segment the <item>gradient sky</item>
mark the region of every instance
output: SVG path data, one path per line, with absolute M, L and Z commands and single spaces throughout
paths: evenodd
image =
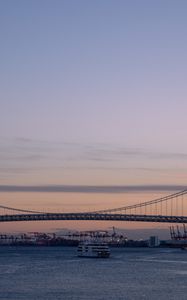
M 27 206 L 54 206 L 54 198 L 57 205 L 63 205 L 64 210 L 94 207 L 113 207 L 133 201 L 121 193 L 111 200 L 108 189 L 105 193 L 98 193 L 97 186 L 134 186 L 137 195 L 137 186 L 143 185 L 146 193 L 150 185 L 157 185 L 150 197 L 162 192 L 161 185 L 173 186 L 177 189 L 186 185 L 187 171 L 187 141 L 186 137 L 187 119 L 187 87 L 186 83 L 187 73 L 187 2 L 183 0 L 134 1 L 90 1 L 34 0 L 30 1 L 20 0 L 0 0 L 0 167 L 0 180 L 1 204 L 9 204 L 13 206 Z M 26 193 L 10 193 L 12 185 L 27 186 L 59 185 L 82 186 L 81 192 L 49 194 L 47 203 L 43 203 L 47 192 L 43 190 L 43 201 L 41 194 L 31 191 Z M 95 186 L 96 190 L 87 194 L 87 186 Z M 10 186 L 5 193 L 2 188 L 5 185 Z M 166 193 L 174 188 L 165 188 Z

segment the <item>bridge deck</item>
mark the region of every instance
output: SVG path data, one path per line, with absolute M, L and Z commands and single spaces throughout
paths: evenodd
M 172 216 L 150 215 L 144 215 L 122 214 L 107 214 L 85 213 L 48 213 L 46 214 L 26 214 L 4 215 L 0 215 L 0 222 L 34 221 L 61 220 L 71 220 L 102 221 L 127 221 L 144 222 L 148 222 L 171 223 L 187 223 L 187 216 Z

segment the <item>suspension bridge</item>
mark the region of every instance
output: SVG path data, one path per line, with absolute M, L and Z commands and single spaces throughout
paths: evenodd
M 187 223 L 187 189 L 182 191 L 149 201 L 139 203 L 131 205 L 115 208 L 96 211 L 90 212 L 64 213 L 60 212 L 44 212 L 32 210 L 29 210 L 1 205 L 0 206 L 0 222 L 9 222 L 32 221 L 38 221 L 61 220 L 66 220 L 107 221 L 122 221 L 145 222 L 174 223 Z

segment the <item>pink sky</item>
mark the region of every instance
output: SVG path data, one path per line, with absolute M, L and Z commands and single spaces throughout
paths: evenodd
M 187 22 L 186 15 L 187 3 L 183 1 L 179 4 L 174 1 L 117 1 L 83 1 L 37 1 L 27 2 L 3 1 L 0 5 L 1 66 L 0 71 L 0 187 L 4 185 L 34 186 L 65 185 L 85 187 L 90 186 L 134 186 L 167 185 L 176 187 L 177 192 L 180 186 L 186 187 L 187 169 L 187 142 L 186 137 L 187 120 L 186 116 L 187 106 L 186 96 L 187 92 L 186 80 L 187 74 L 186 58 L 187 48 Z M 59 206 L 66 211 L 120 206 L 141 199 L 153 199 L 159 195 L 171 192 L 157 188 L 157 190 L 147 193 L 146 189 L 138 194 L 130 193 L 113 194 L 105 193 L 44 193 L 29 192 L 25 193 L 1 192 L 1 204 L 15 207 L 42 208 L 52 209 Z M 2 224 L 2 230 L 18 228 L 22 229 L 23 224 Z M 24 224 L 24 228 L 30 227 L 51 228 L 52 224 L 33 224 Z M 122 226 L 146 226 L 128 223 Z M 66 224 L 72 227 L 84 225 Z

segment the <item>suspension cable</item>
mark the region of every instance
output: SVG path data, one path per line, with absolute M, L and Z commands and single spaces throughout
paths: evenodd
M 0 208 L 14 211 L 23 212 L 30 213 L 34 213 L 38 214 L 45 213 L 40 211 L 29 210 L 19 209 L 11 207 L 0 205 Z
M 156 204 L 160 202 L 164 202 L 165 201 L 167 205 L 167 201 L 180 196 L 187 194 L 187 189 L 184 190 L 164 197 L 158 198 L 153 200 L 140 203 L 132 205 L 125 206 L 117 208 L 112 209 L 98 210 L 100 211 L 84 212 L 87 213 L 92 214 L 92 213 L 96 214 L 101 213 L 108 213 L 122 211 L 126 210 L 135 209 L 139 207 L 147 206 L 149 205 Z M 45 212 L 30 210 L 19 209 L 17 208 L 0 205 L 0 208 L 14 211 L 21 212 L 31 213 L 40 214 L 46 214 L 50 212 Z
M 187 189 L 184 190 L 173 194 L 172 194 L 159 198 L 153 200 L 140 203 L 132 205 L 125 206 L 117 208 L 111 209 L 102 210 L 96 211 L 91 212 L 94 213 L 107 213 L 121 211 L 125 210 L 129 210 L 131 209 L 140 207 L 155 204 L 161 202 L 167 201 L 172 199 L 176 197 L 182 196 L 186 194 L 187 194 Z

